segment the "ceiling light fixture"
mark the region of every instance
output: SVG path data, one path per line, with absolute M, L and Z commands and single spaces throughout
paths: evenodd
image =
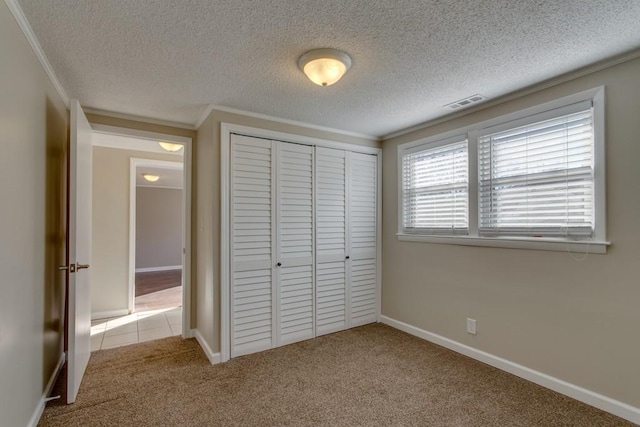
M 325 48 L 308 51 L 299 58 L 298 63 L 299 68 L 303 71 L 312 82 L 321 86 L 329 86 L 339 81 L 351 66 L 351 58 L 345 53 L 336 49 Z
M 184 145 L 180 144 L 165 142 L 159 142 L 159 145 L 165 150 L 169 152 L 176 152 L 182 149 Z
M 155 182 L 159 180 L 159 176 L 151 174 L 142 174 L 143 178 L 148 181 L 151 182 Z

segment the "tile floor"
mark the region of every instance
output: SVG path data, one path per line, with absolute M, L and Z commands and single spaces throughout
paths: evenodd
M 121 317 L 97 320 L 92 321 L 91 334 L 91 351 L 118 347 L 182 334 L 182 307 L 171 308 L 143 311 Z
M 160 309 L 176 307 L 182 304 L 182 286 L 176 286 L 170 288 L 135 297 L 135 312 L 156 310 Z

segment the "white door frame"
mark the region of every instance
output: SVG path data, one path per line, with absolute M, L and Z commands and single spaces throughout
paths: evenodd
M 380 322 L 381 292 L 381 238 L 381 177 L 382 149 L 378 148 L 327 140 L 294 134 L 222 122 L 220 138 L 221 144 L 220 177 L 221 181 L 220 254 L 220 347 L 221 362 L 228 361 L 231 357 L 230 334 L 230 277 L 231 265 L 230 242 L 230 160 L 231 133 L 236 133 L 266 139 L 339 149 L 361 153 L 377 155 L 378 169 L 377 196 L 378 204 L 377 223 L 377 318 Z
M 182 338 L 193 338 L 190 319 L 191 319 L 191 228 L 192 172 L 192 138 L 173 135 L 98 124 L 92 124 L 93 131 L 107 134 L 131 137 L 155 141 L 163 141 L 177 143 L 184 145 L 183 162 L 160 161 L 148 159 L 141 159 L 131 158 L 130 163 L 130 188 L 129 195 L 130 199 L 129 220 L 129 274 L 128 307 L 129 313 L 133 312 L 135 305 L 135 229 L 136 225 L 135 218 L 135 192 L 136 188 L 135 171 L 137 166 L 156 166 L 162 163 L 166 167 L 176 167 L 176 163 L 180 165 L 178 169 L 183 168 L 183 251 L 182 284 L 183 291 L 182 298 Z M 130 149 L 135 149 L 135 147 L 123 147 L 117 148 Z

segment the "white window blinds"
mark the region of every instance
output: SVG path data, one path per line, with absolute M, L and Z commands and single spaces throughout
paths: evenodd
M 402 162 L 403 232 L 408 233 L 450 235 L 468 235 L 468 163 L 467 140 L 465 139 L 428 149 L 420 148 L 402 155 Z
M 590 102 L 572 105 L 558 116 L 522 126 L 498 130 L 490 130 L 478 138 L 479 186 L 479 236 L 502 236 L 557 237 L 587 238 L 593 236 L 594 222 L 594 153 L 593 116 Z

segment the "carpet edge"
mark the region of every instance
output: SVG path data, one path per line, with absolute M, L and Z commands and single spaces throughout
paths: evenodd
M 640 424 L 640 408 L 636 407 L 584 388 L 508 360 L 458 342 L 442 336 L 389 317 L 381 314 L 381 323 L 441 346 L 479 361 L 569 397 L 637 424 Z

